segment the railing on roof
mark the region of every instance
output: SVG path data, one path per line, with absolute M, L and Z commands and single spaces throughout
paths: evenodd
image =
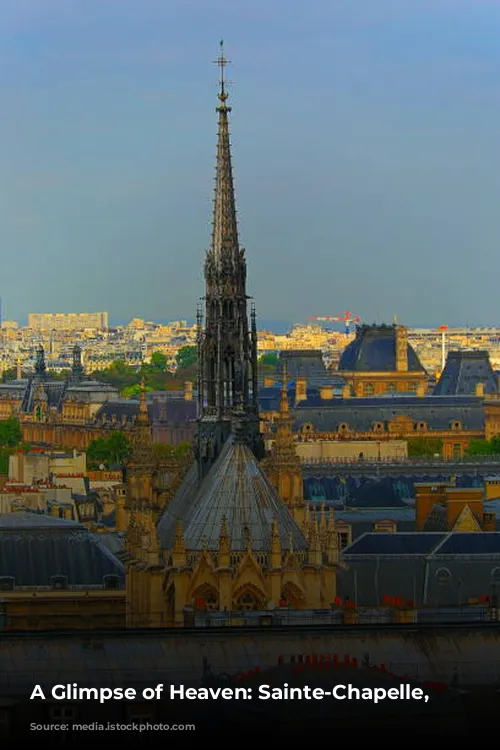
M 341 464 L 353 464 L 357 465 L 378 464 L 440 465 L 445 464 L 461 464 L 470 465 L 477 464 L 498 463 L 500 470 L 500 454 L 492 454 L 490 455 L 479 455 L 459 457 L 430 457 L 426 456 L 410 457 L 358 457 L 300 457 L 302 465 Z

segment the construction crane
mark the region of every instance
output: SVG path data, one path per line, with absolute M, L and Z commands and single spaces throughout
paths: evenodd
M 357 323 L 361 321 L 360 317 L 355 315 L 349 311 L 345 311 L 341 316 L 327 317 L 310 317 L 308 320 L 318 322 L 343 322 L 345 325 L 345 333 L 349 335 L 351 331 L 350 327 L 352 323 Z

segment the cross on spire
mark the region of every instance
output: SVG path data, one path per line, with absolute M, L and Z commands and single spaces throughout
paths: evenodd
M 220 39 L 219 47 L 220 45 L 220 54 L 218 58 L 214 62 L 219 66 L 220 70 L 220 88 L 219 99 L 224 103 L 228 97 L 225 87 L 226 81 L 225 82 L 224 72 L 225 68 L 231 61 L 227 60 L 224 54 L 224 41 Z

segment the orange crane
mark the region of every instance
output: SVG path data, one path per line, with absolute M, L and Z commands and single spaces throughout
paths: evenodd
M 345 311 L 341 316 L 327 317 L 310 317 L 308 320 L 318 322 L 343 322 L 345 325 L 345 333 L 348 334 L 351 332 L 350 327 L 352 323 L 357 323 L 361 321 L 360 317 L 349 311 Z

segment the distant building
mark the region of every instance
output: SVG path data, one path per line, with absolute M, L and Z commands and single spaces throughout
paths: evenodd
M 444 369 L 432 393 L 437 396 L 499 394 L 498 375 L 493 371 L 488 351 L 480 351 L 461 350 L 448 352 Z
M 123 566 L 105 546 L 80 523 L 35 513 L 18 512 L 0 516 L 0 558 L 2 562 L 0 577 L 1 614 L 5 630 L 65 630 L 124 626 L 125 600 L 125 578 Z
M 476 604 L 498 595 L 500 583 L 500 532 L 474 532 L 470 533 L 408 532 L 385 533 L 375 532 L 363 534 L 341 553 L 341 560 L 346 566 L 339 571 L 337 589 L 340 596 L 351 600 L 359 606 L 381 606 L 386 601 L 399 598 L 402 607 L 415 606 L 454 607 Z
M 369 396 L 387 393 L 423 393 L 427 391 L 428 376 L 416 353 L 408 341 L 408 328 L 400 325 L 362 325 L 357 328 L 355 339 L 344 349 L 339 362 L 339 373 L 350 385 L 352 394 L 358 396 Z
M 28 328 L 43 331 L 56 330 L 75 331 L 79 331 L 87 329 L 106 329 L 109 327 L 108 312 L 96 312 L 94 313 L 69 313 L 65 314 L 59 313 L 51 314 L 53 313 L 30 313 L 28 317 Z

